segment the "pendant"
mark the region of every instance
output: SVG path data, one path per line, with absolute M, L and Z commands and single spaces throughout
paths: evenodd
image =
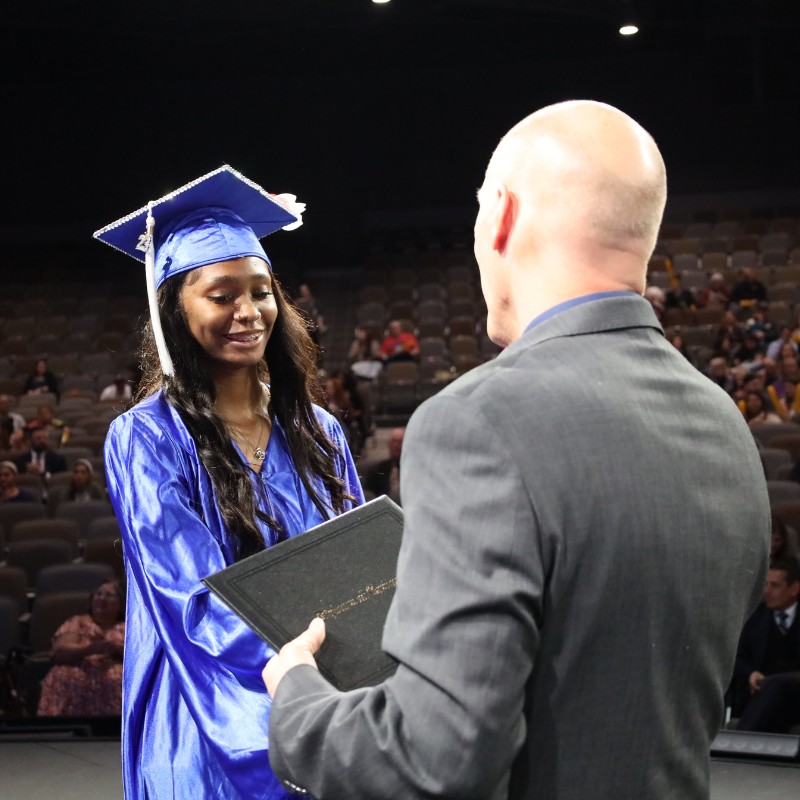
M 265 457 L 265 452 L 262 448 L 258 447 L 254 450 L 254 457 L 260 461 L 264 461 Z

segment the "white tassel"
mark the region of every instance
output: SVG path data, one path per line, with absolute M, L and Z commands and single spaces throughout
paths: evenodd
M 165 341 L 158 308 L 155 269 L 154 220 L 152 213 L 153 202 L 149 202 L 145 236 L 141 237 L 139 249 L 144 249 L 145 253 L 146 281 L 152 329 L 162 370 L 164 376 L 171 376 L 174 372 L 173 364 Z

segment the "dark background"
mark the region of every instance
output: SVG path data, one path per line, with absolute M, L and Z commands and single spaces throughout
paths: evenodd
M 229 163 L 272 192 L 291 191 L 308 204 L 305 227 L 294 233 L 275 235 L 267 244 L 272 255 L 285 249 L 316 265 L 355 263 L 362 253 L 368 229 L 388 220 L 414 220 L 415 210 L 456 208 L 467 222 L 491 151 L 504 132 L 524 115 L 549 102 L 584 97 L 610 102 L 632 115 L 654 134 L 666 158 L 672 198 L 700 193 L 758 192 L 763 204 L 778 207 L 789 191 L 800 187 L 799 103 L 800 5 L 796 0 L 560 0 L 395 0 L 384 6 L 366 0 L 152 1 L 98 3 L 52 0 L 16 4 L 6 10 L 1 44 L 5 157 L 0 244 L 9 249 L 65 241 L 87 241 L 94 230 L 220 164 Z M 641 33 L 627 40 L 616 32 L 624 15 L 636 17 Z M 94 243 L 99 259 L 111 253 Z

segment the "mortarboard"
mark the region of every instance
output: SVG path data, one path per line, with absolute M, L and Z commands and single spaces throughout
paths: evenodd
M 157 309 L 156 291 L 168 277 L 205 265 L 247 256 L 257 256 L 270 263 L 258 239 L 280 229 L 291 230 L 301 225 L 304 205 L 296 202 L 295 195 L 272 195 L 228 165 L 223 166 L 185 185 L 95 232 L 94 237 L 145 264 L 147 268 L 147 285 L 153 329 L 164 375 L 172 374 L 172 362 L 165 344 Z

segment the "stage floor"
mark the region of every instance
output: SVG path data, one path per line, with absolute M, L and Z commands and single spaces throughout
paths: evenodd
M 55 797 L 61 800 L 122 800 L 120 769 L 120 741 L 90 741 L 24 741 L 0 742 L 0 800 L 51 800 Z M 713 760 L 711 800 L 796 800 L 800 795 L 800 764 L 789 766 Z

